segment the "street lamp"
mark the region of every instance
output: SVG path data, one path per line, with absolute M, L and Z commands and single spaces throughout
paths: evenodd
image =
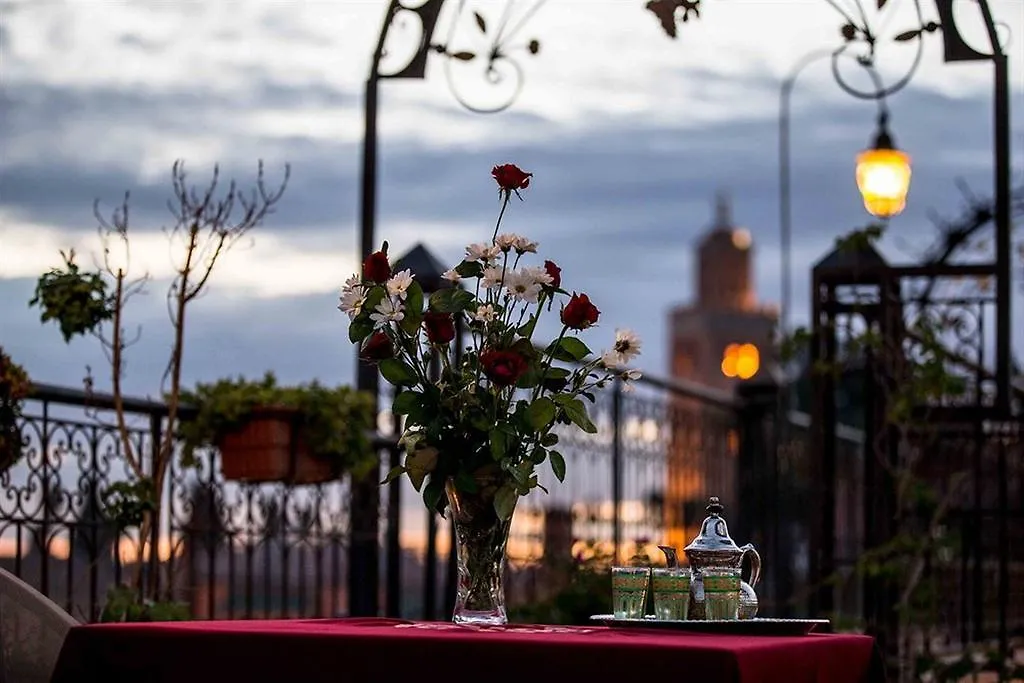
M 874 216 L 886 219 L 901 213 L 905 207 L 911 178 L 911 165 L 909 156 L 897 148 L 888 129 L 887 116 L 883 114 L 879 119 L 878 129 L 871 147 L 860 153 L 857 158 L 856 171 L 856 181 L 864 202 L 865 209 Z

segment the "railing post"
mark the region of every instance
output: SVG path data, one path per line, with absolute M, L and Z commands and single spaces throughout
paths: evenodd
M 613 383 L 612 402 L 612 500 L 613 504 L 612 517 L 613 554 L 615 564 L 619 562 L 619 554 L 622 541 L 620 511 L 622 499 L 622 465 L 621 442 L 621 418 L 622 386 L 621 381 L 617 376 Z
M 775 437 L 776 430 L 772 429 L 769 420 L 777 404 L 778 386 L 766 372 L 751 380 L 739 383 L 736 388 L 739 424 L 739 446 L 737 476 L 737 489 L 740 506 L 735 520 L 737 537 L 754 544 L 765 559 L 777 568 L 779 560 L 772 513 L 780 504 L 777 477 L 777 443 Z M 775 589 L 776 572 L 765 572 L 767 589 L 758 590 L 766 598 L 778 599 Z
M 153 512 L 153 523 L 150 530 L 149 550 L 150 548 L 149 567 L 150 576 L 147 583 L 152 589 L 151 598 L 159 600 L 160 583 L 159 544 L 160 530 L 163 514 L 163 509 L 159 508 Z M 150 467 L 149 471 L 155 486 L 157 482 L 157 466 L 160 456 L 162 436 L 162 416 L 156 411 L 150 413 Z M 159 491 L 154 490 L 155 499 L 159 501 L 163 500 Z M 173 502 L 173 490 L 167 497 L 168 506 Z M 162 480 L 159 485 L 163 486 Z M 145 557 L 139 560 L 144 561 Z

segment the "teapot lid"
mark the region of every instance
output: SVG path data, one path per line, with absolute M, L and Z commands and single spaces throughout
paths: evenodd
M 726 522 L 720 515 L 724 508 L 720 503 L 718 497 L 712 495 L 706 508 L 709 514 L 704 520 L 699 534 L 683 549 L 688 553 L 692 551 L 707 551 L 732 554 L 742 552 L 729 535 Z

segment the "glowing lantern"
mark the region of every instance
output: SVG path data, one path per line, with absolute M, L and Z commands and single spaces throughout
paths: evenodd
M 866 210 L 876 217 L 887 218 L 897 215 L 905 208 L 911 177 L 911 166 L 910 157 L 896 147 L 886 125 L 886 115 L 879 118 L 879 129 L 872 147 L 861 152 L 857 158 L 856 179 Z

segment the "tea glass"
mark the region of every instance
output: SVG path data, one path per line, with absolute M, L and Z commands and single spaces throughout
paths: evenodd
M 705 620 L 738 620 L 739 614 L 741 571 L 740 567 L 706 567 L 701 570 L 705 604 Z
M 650 572 L 649 567 L 612 567 L 612 592 L 613 614 L 616 619 L 643 619 L 644 615 Z
M 687 620 L 689 606 L 691 577 L 689 568 L 659 568 L 652 569 L 651 589 L 653 596 L 655 618 L 659 620 Z

